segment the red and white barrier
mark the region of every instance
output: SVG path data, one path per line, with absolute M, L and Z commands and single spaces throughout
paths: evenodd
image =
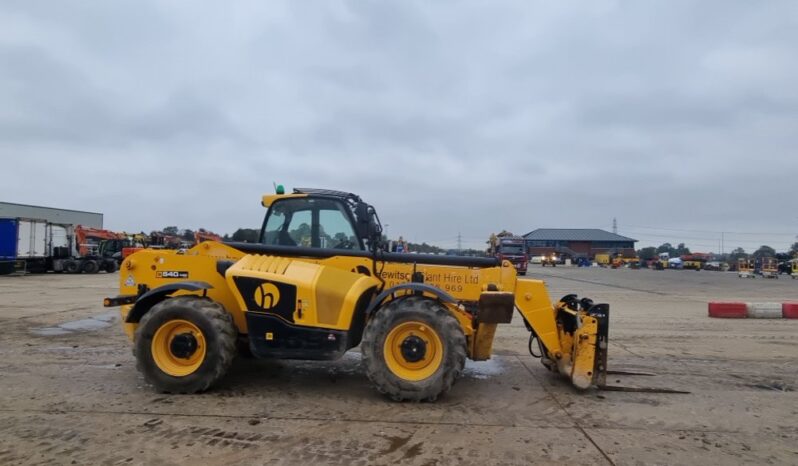
M 708 307 L 708 312 L 710 317 L 723 318 L 747 318 L 747 305 L 743 302 L 709 302 Z
M 782 318 L 782 303 L 766 302 L 759 302 L 755 303 L 748 303 L 748 318 L 771 319 L 778 319 Z
M 744 318 L 767 319 L 798 319 L 798 302 L 787 302 L 783 303 L 765 302 L 748 303 L 742 302 L 708 302 L 708 313 L 710 317 L 719 318 Z

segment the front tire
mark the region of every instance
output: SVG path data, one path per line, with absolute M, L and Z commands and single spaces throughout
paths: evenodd
M 164 300 L 153 307 L 141 320 L 135 334 L 134 351 L 137 361 L 137 368 L 157 391 L 172 393 L 193 393 L 205 391 L 221 379 L 229 369 L 235 356 L 237 331 L 231 315 L 219 304 L 210 300 L 191 296 L 183 296 Z
M 362 344 L 363 363 L 367 376 L 380 393 L 387 395 L 397 401 L 433 401 L 450 389 L 465 365 L 466 351 L 466 340 L 459 323 L 442 304 L 432 300 L 416 297 L 395 300 L 378 311 L 370 320 L 364 332 Z

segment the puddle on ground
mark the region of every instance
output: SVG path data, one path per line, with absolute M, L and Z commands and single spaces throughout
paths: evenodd
M 495 359 L 491 359 L 486 361 L 475 361 L 467 360 L 463 373 L 463 376 L 483 380 L 500 374 L 504 372 L 502 365 Z
M 40 336 L 56 336 L 65 335 L 77 332 L 90 331 L 98 330 L 110 326 L 118 316 L 118 312 L 111 310 L 88 318 L 62 323 L 55 327 L 46 327 L 34 328 L 29 331 L 33 334 Z

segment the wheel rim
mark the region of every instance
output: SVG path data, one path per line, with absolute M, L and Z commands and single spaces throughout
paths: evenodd
M 434 374 L 441 365 L 443 358 L 443 343 L 435 330 L 425 323 L 417 321 L 408 321 L 395 326 L 387 335 L 384 346 L 384 357 L 388 367 L 396 376 L 409 381 L 419 381 L 427 378 Z
M 204 335 L 200 329 L 193 323 L 185 320 L 171 320 L 159 327 L 152 340 L 151 351 L 154 361 L 161 370 L 171 376 L 180 377 L 192 374 L 202 365 L 206 352 L 206 345 Z

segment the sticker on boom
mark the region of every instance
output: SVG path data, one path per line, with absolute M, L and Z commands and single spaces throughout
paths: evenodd
M 189 271 L 156 271 L 156 278 L 175 278 L 184 279 L 189 278 Z

